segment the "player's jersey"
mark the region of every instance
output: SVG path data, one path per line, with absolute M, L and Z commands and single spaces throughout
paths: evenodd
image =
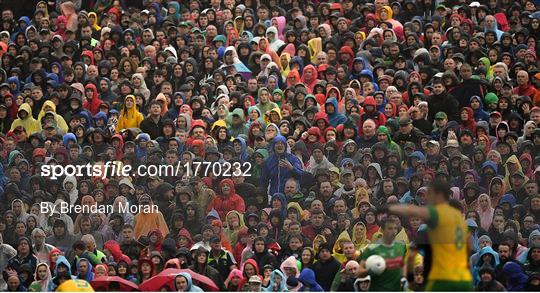
M 362 254 L 362 259 L 365 260 L 372 255 L 379 255 L 385 259 L 386 269 L 381 275 L 371 275 L 370 291 L 399 291 L 401 285 L 400 281 L 402 274 L 402 269 L 404 266 L 405 257 L 407 250 L 406 245 L 401 242 L 395 242 L 390 246 L 386 246 L 382 244 L 370 244 Z
M 430 217 L 428 233 L 432 251 L 432 265 L 428 276 L 428 280 L 463 281 L 471 281 L 472 279 L 468 265 L 467 246 L 468 232 L 466 222 L 460 211 L 447 204 L 440 204 L 433 206 L 429 206 Z

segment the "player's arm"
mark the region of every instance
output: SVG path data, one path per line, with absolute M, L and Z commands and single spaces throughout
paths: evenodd
M 359 264 L 359 269 L 358 276 L 361 277 L 365 277 L 368 273 L 368 271 L 366 265 L 366 261 L 363 259 L 362 259 Z
M 431 220 L 432 215 L 429 208 L 425 207 L 421 207 L 413 205 L 399 204 L 395 204 L 397 205 L 393 205 L 389 206 L 389 212 L 400 216 L 412 216 L 417 217 L 421 219 L 425 222 Z

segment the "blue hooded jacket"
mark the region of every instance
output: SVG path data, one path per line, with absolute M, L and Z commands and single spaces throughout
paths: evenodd
M 237 141 L 240 143 L 241 147 L 241 151 L 239 156 L 240 162 L 242 162 L 243 163 L 248 161 L 249 160 L 249 156 L 247 150 L 247 144 L 244 138 L 240 137 L 236 137 L 232 142 Z
M 105 126 L 106 126 L 108 122 L 108 118 L 106 114 L 103 112 L 100 111 L 93 116 L 94 121 L 100 120 L 100 119 L 104 120 L 105 124 L 104 122 Z
M 485 111 L 484 111 L 483 107 L 484 107 L 482 100 L 479 96 L 472 96 L 469 101 L 469 103 L 472 103 L 473 100 L 477 100 L 480 104 L 480 106 L 478 109 L 474 110 L 474 118 L 477 122 L 480 121 L 489 121 L 489 113 Z
M 79 276 L 79 279 L 83 279 L 89 282 L 92 281 L 93 281 L 94 278 L 93 267 L 90 261 L 91 260 L 89 260 L 85 258 L 80 258 L 77 262 L 76 267 L 77 265 L 77 272 L 81 271 L 80 270 L 80 262 L 82 261 L 86 261 L 88 265 L 88 269 L 86 275 L 84 276 Z
M 181 276 L 183 276 L 187 281 L 187 287 L 185 292 L 204 292 L 201 288 L 193 284 L 192 278 L 190 274 L 186 272 L 182 272 L 176 277 Z M 178 291 L 178 289 L 176 286 L 176 282 L 174 282 L 175 286 L 175 291 Z
M 414 151 L 410 156 L 409 160 L 413 158 L 417 158 L 419 162 L 425 162 L 426 160 L 425 154 L 419 151 Z M 416 173 L 416 170 L 414 168 L 410 167 L 405 170 L 405 178 L 408 180 L 410 180 L 412 176 Z
M 497 41 L 500 41 L 503 33 L 503 31 L 499 30 L 498 27 L 497 19 L 495 18 L 494 17 L 494 22 L 493 27 L 487 27 L 487 23 L 485 21 L 484 24 L 483 29 L 484 33 L 488 32 L 489 31 L 493 31 L 496 33 Z
M 485 168 L 492 168 L 495 172 L 495 174 L 498 174 L 498 167 L 496 163 L 490 160 L 488 160 L 484 162 L 481 167 L 482 173 L 485 173 L 483 172 Z M 482 175 L 481 178 L 481 184 L 482 186 L 486 186 L 490 183 L 486 181 L 485 175 Z
M 528 279 L 528 277 L 523 271 L 519 264 L 512 262 L 507 262 L 503 267 L 503 271 L 507 277 L 507 283 L 503 285 L 505 285 L 506 289 L 510 292 L 516 292 L 523 291 Z
M 347 121 L 347 117 L 343 114 L 339 113 L 338 103 L 336 99 L 334 98 L 330 98 L 326 100 L 325 107 L 329 122 L 333 127 L 337 127 L 337 125 L 345 123 Z M 334 106 L 334 112 L 330 114 L 327 110 L 327 105 L 330 104 Z
M 299 72 L 300 76 L 303 74 L 304 62 L 302 58 L 303 57 L 295 56 L 290 60 L 289 64 L 292 68 L 292 64 L 296 63 L 299 64 L 300 68 Z
M 281 210 L 280 212 L 282 217 L 285 218 L 287 214 L 287 200 L 284 194 L 282 193 L 276 193 L 272 195 L 271 200 L 271 201 L 275 198 L 277 198 L 281 203 Z
M 288 291 L 286 284 L 286 279 L 287 279 L 281 271 L 277 269 L 276 269 L 271 273 L 268 287 L 263 289 L 266 292 L 284 292 Z M 278 288 L 274 288 L 275 284 L 274 280 L 276 275 L 282 278 Z
M 362 57 L 355 57 L 353 63 L 353 68 L 349 77 L 349 79 L 357 79 L 360 77 L 360 73 L 364 70 L 370 70 L 372 69 L 370 64 Z M 363 67 L 361 71 L 357 72 L 355 72 L 354 68 L 354 64 L 359 62 L 363 64 Z
M 61 265 L 67 267 L 67 271 L 71 276 L 71 279 L 76 279 L 76 276 L 71 275 L 71 264 L 69 262 L 64 255 L 60 255 L 56 262 L 54 273 L 55 279 L 58 275 L 58 267 Z
M 70 133 L 66 133 L 63 137 L 63 144 L 66 149 L 68 148 L 68 145 L 69 141 L 75 141 L 73 142 L 77 143 L 77 139 L 75 135 L 76 134 Z
M 18 96 L 20 92 L 21 86 L 21 84 L 19 78 L 16 76 L 12 76 L 7 79 L 7 83 L 9 84 L 14 83 L 18 86 L 15 87 L 17 88 L 13 90 L 12 88 L 11 93 L 14 96 Z
M 11 35 L 11 39 L 14 43 L 15 42 L 18 34 L 21 33 L 24 35 L 25 33 L 25 29 L 22 29 L 20 25 L 21 20 L 22 21 L 26 24 L 26 28 L 27 28 L 31 25 L 31 21 L 29 17 L 27 16 L 23 16 L 19 18 L 18 23 L 18 27 L 16 33 L 14 33 Z
M 492 247 L 488 246 L 486 246 L 480 250 L 478 260 L 472 271 L 474 284 L 477 285 L 480 281 L 479 271 L 480 269 L 484 264 L 483 256 L 487 254 L 491 254 L 492 256 L 492 260 L 490 264 L 489 265 L 493 268 L 495 268 L 499 263 L 499 257 L 498 253 L 494 251 Z
M 301 271 L 298 279 L 302 284 L 303 286 L 298 290 L 301 292 L 305 291 L 318 292 L 324 292 L 323 288 L 318 284 L 316 280 L 314 271 L 308 268 L 306 268 Z
M 268 194 L 284 193 L 284 186 L 287 179 L 293 177 L 300 181 L 303 174 L 302 166 L 300 160 L 294 155 L 287 150 L 287 142 L 285 136 L 279 135 L 274 138 L 272 145 L 272 155 L 267 158 L 264 164 L 261 177 L 261 185 L 268 188 Z M 285 145 L 286 151 L 279 156 L 274 150 L 276 143 L 282 143 Z M 292 170 L 289 170 L 285 167 L 280 167 L 279 164 L 280 160 L 288 160 L 293 166 Z

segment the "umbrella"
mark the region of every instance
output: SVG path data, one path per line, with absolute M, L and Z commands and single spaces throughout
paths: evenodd
M 203 275 L 197 273 L 189 269 L 166 269 L 157 275 L 149 279 L 142 283 L 139 287 L 142 291 L 161 291 L 163 286 L 169 286 L 169 289 L 173 289 L 174 285 L 173 283 L 176 276 L 183 272 L 188 273 L 191 275 L 194 285 L 201 287 L 205 291 L 220 291 L 217 285 L 209 278 Z
M 97 290 L 102 291 L 109 291 L 111 283 L 115 283 L 118 285 L 117 290 L 122 291 L 140 291 L 139 286 L 133 282 L 129 281 L 117 276 L 103 276 L 101 277 L 95 277 L 93 281 L 91 281 L 91 285 Z

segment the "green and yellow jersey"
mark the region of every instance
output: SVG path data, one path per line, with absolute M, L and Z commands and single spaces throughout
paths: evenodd
M 428 282 L 427 291 L 436 290 L 437 283 L 442 285 L 446 288 L 438 288 L 451 291 L 453 283 L 455 289 L 460 288 L 459 292 L 469 288 L 472 289 L 472 277 L 468 265 L 468 254 L 467 250 L 468 230 L 466 222 L 460 211 L 446 203 L 433 206 L 428 206 L 430 217 L 428 223 L 428 234 L 431 246 L 432 254 L 432 260 L 431 269 L 428 276 Z

